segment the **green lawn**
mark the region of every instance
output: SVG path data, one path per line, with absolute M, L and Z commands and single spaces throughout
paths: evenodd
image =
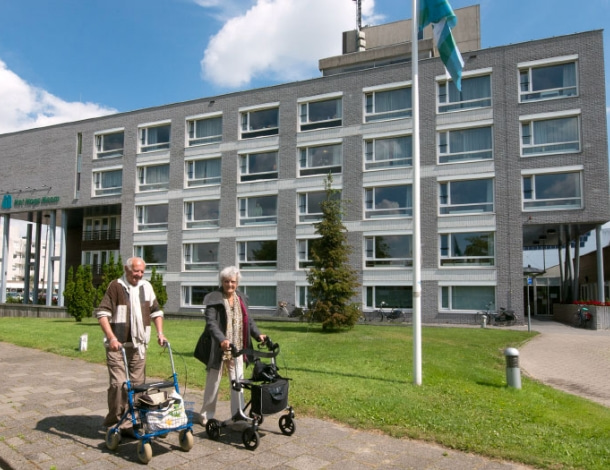
M 413 385 L 412 327 L 358 325 L 351 331 L 337 334 L 325 333 L 304 323 L 259 322 L 259 328 L 282 346 L 278 361 L 282 374 L 291 378 L 290 404 L 294 406 L 297 418 L 305 415 L 335 420 L 357 428 L 380 431 L 396 437 L 406 437 L 439 443 L 447 447 L 546 468 L 606 469 L 610 466 L 610 409 L 584 399 L 566 394 L 523 377 L 521 390 L 506 388 L 504 348 L 519 347 L 535 334 L 521 331 L 473 328 L 424 327 L 422 331 L 422 386 Z M 0 340 L 98 363 L 104 362 L 101 330 L 92 318 L 76 324 L 73 320 L 0 318 Z M 192 357 L 192 350 L 204 325 L 203 321 L 167 320 L 164 330 L 172 346 L 181 387 L 187 393 L 199 394 L 204 382 L 204 367 Z M 155 344 L 149 351 L 148 375 L 165 378 L 170 375 L 169 359 Z M 89 350 L 78 352 L 79 338 L 83 332 L 89 335 Z M 228 387 L 225 383 L 223 399 L 227 399 Z

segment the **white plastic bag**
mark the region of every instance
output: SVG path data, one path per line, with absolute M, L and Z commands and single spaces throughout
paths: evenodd
M 146 423 L 148 432 L 152 432 L 177 428 L 186 425 L 188 421 L 183 399 L 177 392 L 173 391 L 168 397 L 169 405 L 159 410 L 150 410 L 146 412 Z

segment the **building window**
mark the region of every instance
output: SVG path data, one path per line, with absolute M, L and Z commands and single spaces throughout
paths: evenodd
M 543 173 L 523 176 L 523 210 L 543 210 L 580 209 L 582 206 L 582 184 L 580 172 L 566 172 L 564 173 Z
M 342 127 L 342 97 L 336 98 L 307 101 L 299 103 L 300 131 L 307 131 L 325 128 Z
M 242 292 L 248 296 L 249 304 L 250 308 L 256 309 L 258 308 L 273 309 L 275 310 L 277 306 L 277 301 L 276 286 L 265 286 L 243 285 L 239 285 Z
M 114 169 L 110 170 L 95 171 L 93 174 L 93 196 L 103 196 L 120 195 L 122 192 L 122 169 Z
M 299 172 L 300 176 L 320 175 L 326 175 L 329 173 L 341 173 L 342 163 L 342 143 L 332 143 L 334 144 L 321 145 L 299 148 Z
M 519 67 L 520 87 L 520 102 L 543 100 L 569 97 L 578 95 L 577 78 L 577 71 L 576 60 L 564 63 L 544 64 Z
M 491 126 L 477 128 L 461 129 L 443 131 L 438 133 L 438 150 L 439 154 L 438 158 L 439 164 L 448 163 L 457 163 L 493 159 L 493 145 L 492 130 Z
M 495 255 L 494 254 L 494 232 L 469 232 L 467 233 L 449 233 L 440 235 L 440 266 L 494 266 Z
M 220 142 L 222 141 L 222 116 L 215 116 L 213 117 L 191 119 L 187 120 L 187 131 L 188 135 L 187 140 L 187 146 L 189 147 Z
M 186 178 L 186 186 L 190 188 L 191 187 L 219 184 L 221 183 L 221 157 L 214 157 L 216 158 L 211 158 L 187 161 L 185 166 Z
M 139 192 L 169 190 L 169 163 L 166 164 L 145 166 L 138 166 L 138 186 L 137 188 Z
M 219 242 L 207 242 L 203 243 L 194 243 L 184 244 L 183 249 L 184 271 L 206 271 L 210 270 L 215 271 L 219 269 L 218 255 L 219 249 Z
M 495 303 L 495 286 L 475 285 L 477 286 L 440 286 L 440 301 L 442 310 L 471 312 L 474 311 L 486 310 L 489 303 Z
M 146 262 L 146 271 L 151 271 L 153 267 L 158 271 L 167 271 L 167 244 L 163 244 L 161 245 L 138 245 L 134 246 L 134 255 L 141 258 Z
M 264 240 L 262 241 L 250 241 L 238 242 L 237 246 L 240 269 L 275 269 L 277 266 L 277 240 Z
M 212 200 L 202 200 L 185 202 L 185 229 L 192 229 L 211 228 L 219 226 L 219 210 L 220 200 L 216 199 Z
M 364 121 L 367 122 L 404 118 L 412 116 L 412 110 L 411 87 L 401 87 L 398 88 L 365 92 L 365 100 Z
M 412 166 L 412 137 L 410 136 L 398 136 L 379 138 L 372 138 L 366 139 L 364 143 L 365 161 L 365 170 L 371 170 L 389 168 Z
M 382 303 L 389 308 L 399 308 L 410 309 L 413 307 L 412 298 L 412 286 L 404 286 L 379 285 L 375 286 L 366 286 L 366 308 L 378 308 Z
M 521 141 L 522 145 L 521 154 L 523 156 L 580 152 L 579 118 L 576 116 L 560 117 L 552 119 L 528 120 L 521 121 Z
M 461 82 L 462 91 L 458 90 L 453 81 L 438 82 L 438 112 L 443 113 L 476 108 L 491 107 L 491 75 L 485 75 L 473 77 L 464 77 Z
M 383 186 L 365 189 L 365 219 L 378 218 L 407 217 L 412 215 L 412 189 L 411 185 L 396 185 L 394 186 Z
M 165 149 L 169 149 L 170 143 L 170 136 L 171 124 L 160 125 L 143 127 L 139 128 L 140 138 L 140 146 L 139 151 L 142 153 Z
M 95 158 L 100 159 L 118 157 L 122 157 L 124 153 L 124 130 L 119 131 L 96 134 L 95 137 Z
M 245 182 L 263 180 L 278 179 L 278 150 L 271 151 L 259 152 L 244 154 L 239 156 L 240 168 L 240 181 Z
M 296 306 L 300 307 L 304 309 L 309 308 L 311 299 L 310 299 L 308 286 L 297 286 L 297 291 Z
M 111 216 L 109 217 L 100 217 L 90 218 L 88 217 L 83 220 L 83 241 L 100 240 L 120 240 L 120 216 Z
M 367 268 L 374 267 L 401 267 L 412 266 L 412 235 L 377 235 L 375 236 L 369 236 L 365 237 L 365 265 Z
M 279 107 L 274 107 L 270 108 L 253 110 L 247 110 L 241 111 L 241 139 L 246 139 L 269 136 L 278 135 L 279 133 Z
M 218 289 L 218 285 L 196 285 L 192 286 L 182 286 L 182 296 L 183 306 L 188 307 L 204 307 L 204 299 L 207 294 L 213 291 Z
M 297 252 L 298 262 L 298 268 L 303 269 L 310 268 L 313 264 L 312 252 L 316 249 L 317 244 L 319 244 L 321 239 L 317 238 L 315 239 L 302 239 L 297 241 L 298 253 Z
M 446 182 L 440 183 L 439 192 L 439 212 L 441 215 L 494 212 L 493 179 L 477 179 L 475 180 L 463 180 Z
M 90 251 L 82 251 L 81 262 L 84 266 L 90 266 L 92 274 L 98 276 L 102 275 L 104 271 L 104 265 L 109 264 L 111 257 L 114 263 L 117 263 L 119 258 L 119 254 L 118 250 L 106 250 Z
M 136 206 L 136 220 L 137 224 L 136 231 L 140 232 L 147 231 L 151 231 L 168 230 L 168 204 L 157 204 L 155 205 L 142 205 Z
M 277 224 L 277 195 L 272 195 L 270 196 L 256 196 L 238 199 L 239 209 L 239 219 L 240 225 Z
M 326 191 L 312 191 L 310 192 L 298 194 L 298 203 L 299 223 L 310 223 L 320 221 L 322 217 L 322 210 L 321 205 L 326 199 L 327 195 Z M 333 199 L 338 200 L 342 197 L 340 192 L 335 192 L 332 197 Z

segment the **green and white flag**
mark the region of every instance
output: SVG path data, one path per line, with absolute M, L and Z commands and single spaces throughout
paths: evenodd
M 420 31 L 429 24 L 432 24 L 435 45 L 439 51 L 441 59 L 454 82 L 457 89 L 461 91 L 461 81 L 462 71 L 464 64 L 462 57 L 455 43 L 451 30 L 457 23 L 457 19 L 452 9 L 447 0 L 419 0 L 419 7 L 418 24 Z

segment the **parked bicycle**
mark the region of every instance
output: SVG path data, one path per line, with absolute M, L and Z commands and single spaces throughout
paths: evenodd
M 581 306 L 577 311 L 574 316 L 573 323 L 575 327 L 587 328 L 593 318 L 587 307 Z
M 486 304 L 485 310 L 477 312 L 476 317 L 477 324 L 483 324 L 483 317 L 485 317 L 485 321 L 487 325 L 504 326 L 510 326 L 516 323 L 516 316 L 514 310 L 501 307 L 498 311 L 494 311 L 492 307 L 494 304 L 492 300 Z

